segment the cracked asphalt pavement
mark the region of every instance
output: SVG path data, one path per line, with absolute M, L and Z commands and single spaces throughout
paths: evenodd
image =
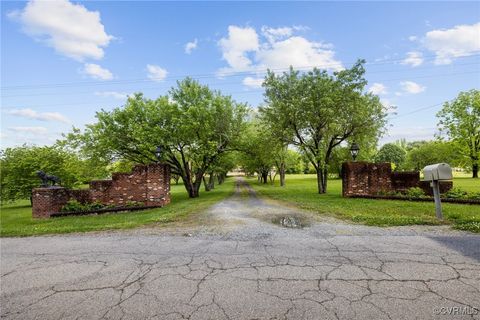
M 125 231 L 22 238 L 1 238 L 1 319 L 393 319 L 480 319 L 480 236 L 451 230 L 446 227 L 407 227 L 381 228 L 356 225 L 320 217 L 272 202 L 259 199 L 244 181 L 239 178 L 236 193 L 202 214 L 202 225 L 155 227 Z M 285 216 L 302 221 L 303 228 L 287 228 L 272 222 L 283 221 Z

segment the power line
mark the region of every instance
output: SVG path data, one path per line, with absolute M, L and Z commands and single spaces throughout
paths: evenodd
M 413 111 L 406 113 L 394 116 L 389 119 L 392 120 L 403 117 L 413 114 L 429 109 L 442 105 L 445 102 L 440 102 L 442 103 L 437 103 L 433 105 L 430 105 L 426 107 L 422 107 Z
M 134 79 L 110 81 L 106 82 L 102 81 L 93 81 L 71 82 L 47 84 L 29 85 L 7 86 L 1 87 L 1 90 L 18 90 L 34 88 L 50 88 L 57 87 L 80 86 L 84 85 L 88 86 L 97 85 L 109 85 L 131 83 L 136 83 L 153 82 L 156 80 L 145 78 L 140 79 Z M 222 73 L 221 72 L 192 75 L 186 75 L 168 76 L 161 80 L 163 81 L 170 80 L 180 80 L 186 77 L 191 77 L 196 79 L 233 77 L 251 74 L 259 74 L 266 73 L 268 70 L 276 72 L 288 71 L 290 67 L 286 68 L 255 69 L 243 71 L 233 71 Z M 367 63 L 364 65 L 380 65 L 389 64 L 393 62 L 402 62 L 405 58 L 400 59 L 388 59 Z M 309 70 L 316 67 L 324 69 L 337 66 L 340 64 L 336 64 L 327 64 L 320 67 L 318 66 L 306 66 L 299 68 L 295 68 L 295 70 L 302 71 Z M 431 56 L 423 56 L 424 60 L 428 60 L 430 58 L 434 58 L 437 56 L 433 55 Z M 467 57 L 478 56 L 480 52 L 473 54 Z M 345 63 L 348 64 L 353 64 L 356 62 Z M 466 57 L 458 57 L 462 59 Z
M 2 95 L 1 98 L 22 97 L 40 96 L 59 95 L 66 95 L 86 93 L 90 93 L 92 91 L 85 91 L 81 92 L 69 92 L 61 94 L 57 93 L 46 93 L 26 94 L 6 95 Z M 430 78 L 435 77 L 452 76 L 472 74 L 479 74 L 475 71 L 469 71 L 467 72 L 461 72 L 447 73 L 431 75 L 418 76 L 412 77 L 408 77 L 408 80 Z M 163 85 L 153 87 L 143 88 L 141 90 L 158 89 L 166 89 L 172 86 L 165 84 L 161 84 Z M 406 77 L 402 77 L 400 78 L 380 79 L 376 79 L 376 81 L 383 82 L 397 81 L 401 80 L 405 80 Z M 218 86 L 223 85 L 228 85 L 239 84 L 236 82 L 228 82 L 226 83 L 219 83 L 214 85 Z M 262 93 L 263 89 L 257 91 Z

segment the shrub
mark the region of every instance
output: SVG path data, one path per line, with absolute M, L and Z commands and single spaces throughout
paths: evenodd
M 92 211 L 104 209 L 109 209 L 117 207 L 115 204 L 111 204 L 105 205 L 98 201 L 92 202 L 94 203 L 89 203 L 83 204 L 77 201 L 78 200 L 71 199 L 62 207 L 61 212 L 69 212 L 88 211 Z M 128 201 L 123 207 L 137 207 L 144 206 L 144 203 L 135 201 Z
M 409 188 L 406 192 L 405 195 L 411 198 L 420 198 L 425 196 L 424 190 L 418 187 L 411 187 L 413 188 Z
M 128 202 L 124 205 L 127 207 L 140 207 L 144 206 L 144 203 L 143 202 L 133 201 L 126 201 Z
M 61 209 L 62 212 L 79 211 L 85 211 L 85 205 L 82 204 L 76 200 L 69 200 Z
M 466 198 L 468 194 L 466 191 L 461 189 L 462 188 L 455 187 L 443 194 L 443 197 L 447 198 L 456 199 L 466 199 Z
M 460 188 L 456 187 L 455 187 L 443 194 L 442 197 L 446 198 L 457 199 L 467 199 L 480 200 L 480 192 L 468 192 Z
M 402 194 L 398 192 L 394 191 L 389 191 L 381 190 L 377 192 L 377 195 L 382 196 L 402 196 Z

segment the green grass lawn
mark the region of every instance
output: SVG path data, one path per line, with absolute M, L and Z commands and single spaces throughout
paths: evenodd
M 214 190 L 207 192 L 201 190 L 199 198 L 193 199 L 189 199 L 185 189 L 183 185 L 172 185 L 171 189 L 172 203 L 162 208 L 122 213 L 82 216 L 63 217 L 44 219 L 32 219 L 31 208 L 27 200 L 21 201 L 1 207 L 0 214 L 0 236 L 25 236 L 45 234 L 52 234 L 106 230 L 117 229 L 126 229 L 154 223 L 162 223 L 171 222 L 183 219 L 192 213 L 201 211 L 221 200 L 233 193 L 233 179 L 229 178 L 220 186 L 216 186 Z
M 287 202 L 296 206 L 319 213 L 368 225 L 383 226 L 411 225 L 418 224 L 434 225 L 443 223 L 452 224 L 454 228 L 480 233 L 480 205 L 470 205 L 446 203 L 442 204 L 445 221 L 440 223 L 435 217 L 434 204 L 429 202 L 416 202 L 410 201 L 345 198 L 341 197 L 342 182 L 338 179 L 328 181 L 328 193 L 320 195 L 316 190 L 316 175 L 287 175 L 286 182 L 286 187 L 280 187 L 277 180 L 275 185 L 263 185 L 257 182 L 256 177 L 248 180 L 252 186 L 260 195 Z M 463 178 L 454 180 L 454 185 L 470 191 L 480 191 L 480 183 L 472 179 Z
M 468 177 L 455 177 L 454 180 L 454 187 L 457 187 L 462 189 L 468 192 L 480 192 L 480 178 L 476 179 L 475 179 Z

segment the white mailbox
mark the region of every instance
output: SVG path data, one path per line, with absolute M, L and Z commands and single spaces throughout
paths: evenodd
M 448 164 L 444 163 L 439 163 L 437 164 L 429 165 L 424 167 L 423 171 L 424 175 L 424 180 L 429 181 L 432 187 L 434 196 L 435 208 L 436 215 L 438 219 L 443 220 L 443 216 L 441 206 L 440 190 L 439 185 L 440 181 L 445 180 L 453 180 L 452 169 Z
M 439 163 L 437 164 L 429 165 L 425 167 L 424 167 L 423 171 L 424 175 L 424 179 L 425 181 L 446 180 L 451 180 L 453 179 L 452 170 L 450 166 L 448 164 L 444 163 Z

